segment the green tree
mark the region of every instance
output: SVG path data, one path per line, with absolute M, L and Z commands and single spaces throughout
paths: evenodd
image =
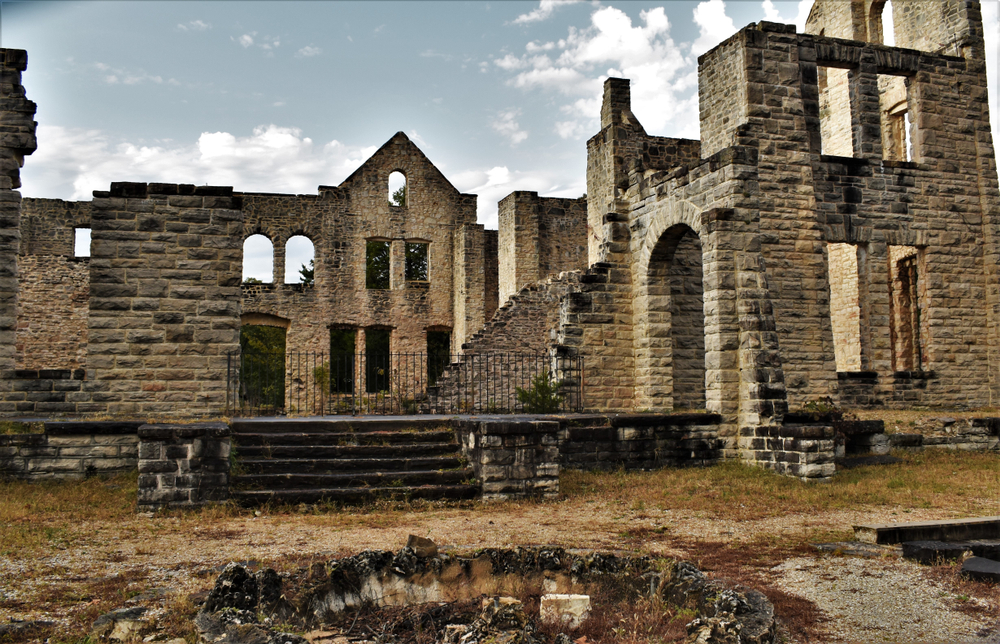
M 314 284 L 314 261 L 312 258 L 307 266 L 303 263 L 299 271 L 301 277 L 300 281 L 303 285 L 310 286 Z
M 407 189 L 405 184 L 392 193 L 390 200 L 390 204 L 396 206 L 407 206 Z
M 368 241 L 366 245 L 366 289 L 390 289 L 390 241 Z

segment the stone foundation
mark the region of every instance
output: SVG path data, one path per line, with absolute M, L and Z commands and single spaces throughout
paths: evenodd
M 184 507 L 224 501 L 228 498 L 231 441 L 229 427 L 224 423 L 198 423 L 194 424 L 145 424 L 139 428 L 139 474 L 137 506 L 139 510 L 154 510 L 161 507 Z

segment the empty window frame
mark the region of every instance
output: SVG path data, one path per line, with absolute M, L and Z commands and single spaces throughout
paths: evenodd
M 91 257 L 91 251 L 92 229 L 84 227 L 79 227 L 74 229 L 74 257 Z
M 314 246 L 310 239 L 302 235 L 294 235 L 285 244 L 285 267 L 284 284 L 297 284 L 312 285 L 314 281 L 314 257 L 315 253 Z
M 390 289 L 391 245 L 389 241 L 383 240 L 368 240 L 366 244 L 366 289 Z
M 406 281 L 428 281 L 429 277 L 428 264 L 428 243 L 424 242 L 406 242 L 405 247 L 405 277 Z
M 408 205 L 408 193 L 406 177 L 400 172 L 396 171 L 389 174 L 388 187 L 388 197 L 390 205 L 401 207 Z
M 868 38 L 869 42 L 891 46 L 895 46 L 894 24 L 893 17 L 893 6 L 891 0 L 877 0 L 871 4 L 868 22 Z
M 241 404 L 254 409 L 276 412 L 285 407 L 285 369 L 286 329 L 281 327 L 258 325 L 243 325 L 240 329 L 240 343 L 241 351 L 239 376 Z
M 357 330 L 353 328 L 330 328 L 330 363 L 331 393 L 352 393 L 355 376 L 355 362 Z
M 261 234 L 253 234 L 246 239 L 243 246 L 243 283 L 273 283 L 273 244 L 269 238 Z
M 849 70 L 833 67 L 819 66 L 817 79 L 820 99 L 820 112 L 821 154 L 834 156 L 849 157 L 854 156 L 853 144 L 852 121 L 849 87 Z
M 901 76 L 879 74 L 878 79 L 881 135 L 882 141 L 883 159 L 895 161 L 914 161 L 911 132 L 912 128 L 908 106 L 907 79 Z
M 427 330 L 427 377 L 428 385 L 433 386 L 444 370 L 450 361 L 450 349 L 451 335 L 450 331 L 444 330 Z
M 922 311 L 926 297 L 923 275 L 923 249 L 909 246 L 889 246 L 890 308 L 890 338 L 892 346 L 892 361 L 894 371 L 920 371 L 924 369 L 925 361 L 922 354 L 924 330 L 922 320 Z
M 385 328 L 366 328 L 365 333 L 365 385 L 367 393 L 374 393 L 389 390 L 391 381 L 390 362 L 390 351 L 391 329 Z
M 858 372 L 862 370 L 860 323 L 861 313 L 859 293 L 859 274 L 858 247 L 852 244 L 840 243 L 827 243 L 827 250 L 830 287 L 830 304 L 831 324 L 833 333 L 836 368 L 838 372 Z

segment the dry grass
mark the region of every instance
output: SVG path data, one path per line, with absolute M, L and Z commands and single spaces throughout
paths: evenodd
M 94 478 L 71 482 L 47 481 L 34 482 L 14 481 L 0 481 L 0 556 L 27 555 L 57 545 L 67 546 L 79 533 L 75 528 L 82 523 L 90 521 L 122 521 L 134 517 L 137 482 L 137 474 L 133 472 L 109 478 Z
M 593 498 L 620 503 L 635 510 L 650 508 L 700 511 L 711 517 L 751 520 L 797 513 L 863 508 L 867 506 L 898 506 L 912 508 L 946 508 L 964 514 L 996 513 L 1000 507 L 1000 455 L 984 453 L 961 453 L 944 450 L 928 450 L 921 453 L 901 455 L 905 462 L 886 466 L 857 468 L 839 472 L 831 481 L 822 483 L 804 482 L 736 462 L 729 462 L 703 469 L 672 469 L 649 472 L 594 473 L 571 471 L 564 472 L 560 480 L 562 493 L 569 497 Z

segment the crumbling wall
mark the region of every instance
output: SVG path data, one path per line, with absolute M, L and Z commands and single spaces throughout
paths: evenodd
M 500 277 L 499 300 L 502 304 L 510 297 L 528 285 L 558 273 L 586 268 L 587 240 L 586 236 L 587 214 L 586 198 L 572 199 L 538 197 L 536 192 L 516 191 L 499 202 L 499 235 L 503 240 L 499 253 Z

